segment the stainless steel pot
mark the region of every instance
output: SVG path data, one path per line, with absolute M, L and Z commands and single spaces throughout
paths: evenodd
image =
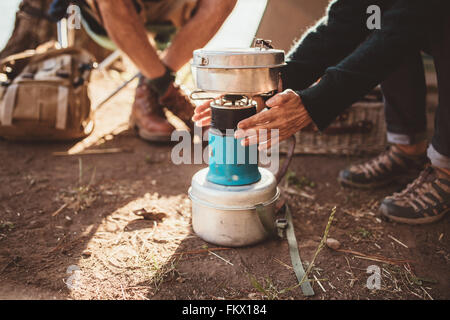
M 245 49 L 227 49 L 215 50 L 201 49 L 194 51 L 193 57 L 192 70 L 195 82 L 197 88 L 204 91 L 225 93 L 230 94 L 243 94 L 251 96 L 272 91 L 277 89 L 280 75 L 280 68 L 285 65 L 284 56 L 284 51 L 280 50 L 264 48 L 247 48 Z
M 269 170 L 260 167 L 261 180 L 254 184 L 242 186 L 225 186 L 212 183 L 206 180 L 208 168 L 204 168 L 195 174 L 192 179 L 192 183 L 189 193 L 192 203 L 192 222 L 194 231 L 204 240 L 211 243 L 224 246 L 236 247 L 255 244 L 271 236 L 264 225 L 275 225 L 275 203 L 279 196 L 276 179 Z

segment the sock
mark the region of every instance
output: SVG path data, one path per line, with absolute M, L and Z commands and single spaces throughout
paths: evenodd
M 164 75 L 160 77 L 153 79 L 144 78 L 144 80 L 151 88 L 157 92 L 159 96 L 163 96 L 166 92 L 169 86 L 175 79 L 175 73 L 171 69 L 166 66 L 166 71 Z
M 407 155 L 418 156 L 416 155 L 421 155 L 426 153 L 427 145 L 427 141 L 423 141 L 416 144 L 411 145 L 395 144 L 395 146 L 401 150 L 401 151 Z

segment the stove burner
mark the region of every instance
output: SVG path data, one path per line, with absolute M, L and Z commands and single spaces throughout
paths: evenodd
M 256 106 L 256 103 L 252 98 L 245 95 L 240 95 L 226 94 L 214 100 L 213 104 L 217 107 L 222 107 L 235 108 L 233 109 L 240 108 L 244 108 Z
M 239 95 L 227 94 L 225 95 L 224 95 L 222 99 L 226 101 L 230 101 L 233 105 L 238 101 L 244 99 L 245 96 L 243 95 Z

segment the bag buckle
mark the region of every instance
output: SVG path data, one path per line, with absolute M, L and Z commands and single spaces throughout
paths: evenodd
M 278 235 L 281 238 L 285 238 L 285 231 L 287 228 L 288 224 L 287 219 L 283 218 L 281 218 L 276 220 L 276 224 Z

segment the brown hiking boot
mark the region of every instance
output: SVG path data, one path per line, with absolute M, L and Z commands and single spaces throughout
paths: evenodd
M 194 113 L 195 106 L 185 94 L 180 87 L 176 85 L 172 82 L 169 86 L 166 92 L 163 96 L 159 98 L 159 103 L 165 107 L 173 113 L 179 118 L 192 130 L 194 125 L 191 119 Z
M 410 224 L 424 224 L 433 222 L 441 219 L 444 215 L 450 211 L 450 175 L 436 167 L 430 166 L 421 172 L 417 179 L 410 184 L 402 191 L 384 199 L 381 204 L 380 209 L 380 213 L 385 217 L 393 221 Z
M 410 176 L 412 173 L 417 174 L 423 169 L 428 160 L 425 154 L 416 156 L 408 155 L 402 152 L 399 148 L 394 145 L 392 145 L 379 155 L 363 163 L 352 165 L 348 168 L 343 170 L 339 173 L 338 180 L 341 185 L 349 187 L 362 188 L 374 188 L 387 185 L 400 178 Z
M 167 120 L 164 114 L 163 107 L 158 102 L 158 95 L 146 83 L 140 83 L 136 89 L 135 100 L 133 104 L 130 119 L 130 126 L 135 128 L 139 136 L 143 139 L 150 141 L 170 141 L 172 133 L 175 129 Z

